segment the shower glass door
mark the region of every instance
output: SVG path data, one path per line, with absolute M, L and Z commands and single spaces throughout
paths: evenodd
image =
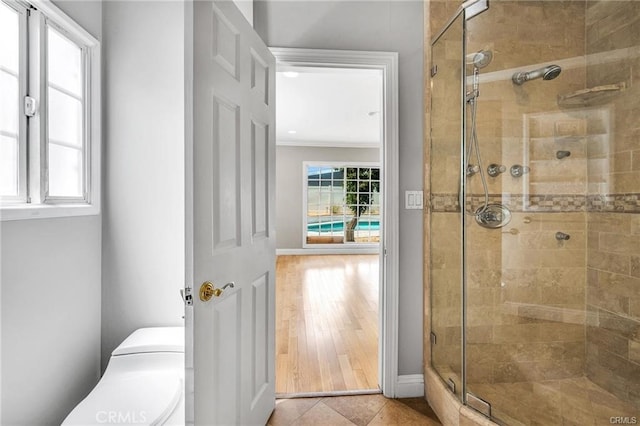
M 473 74 L 478 67 L 478 91 L 475 121 L 470 103 L 466 107 L 467 147 L 475 130 L 482 163 L 472 154 L 467 162 L 473 172 L 465 178 L 465 197 L 468 211 L 475 211 L 486 203 L 482 178 L 486 180 L 489 203 L 507 206 L 511 218 L 500 227 L 486 228 L 470 216 L 465 225 L 464 349 L 466 382 L 464 400 L 470 406 L 503 424 L 579 425 L 634 424 L 640 421 L 640 129 L 640 88 L 637 77 L 640 66 L 640 2 L 595 0 L 586 2 L 568 1 L 492 1 L 489 10 L 466 22 L 466 92 L 473 92 Z M 453 281 L 461 266 L 438 247 L 441 229 L 460 223 L 460 213 L 436 212 L 432 213 L 433 323 L 440 327 L 432 359 L 442 376 L 448 360 L 457 359 L 448 342 L 441 348 L 440 332 L 454 335 L 452 322 L 460 319 L 458 311 L 445 315 L 438 307 L 444 303 L 451 310 L 460 291 Z M 451 191 L 456 174 L 446 168 L 455 162 L 453 147 L 441 135 L 432 142 L 432 192 Z M 440 72 L 434 80 L 434 129 L 447 129 L 459 105 L 452 88 L 448 100 L 439 87 Z M 492 51 L 492 61 L 479 67 L 473 64 L 474 53 Z M 446 55 L 460 55 L 460 47 L 450 42 Z M 439 187 L 440 175 L 449 179 Z M 452 238 L 460 238 L 459 234 L 446 233 Z
M 431 205 L 430 241 L 431 323 L 431 361 L 434 368 L 458 398 L 462 398 L 462 230 L 463 218 L 458 200 L 462 159 L 463 121 L 463 87 L 462 83 L 464 22 L 460 14 L 432 45 L 432 110 L 430 179 Z

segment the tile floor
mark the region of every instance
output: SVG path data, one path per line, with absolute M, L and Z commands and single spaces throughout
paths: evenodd
M 267 424 L 271 426 L 307 425 L 348 426 L 367 426 L 416 425 L 433 426 L 442 424 L 423 398 L 388 399 L 379 394 L 371 395 L 338 396 L 334 397 L 283 399 L 277 400 L 275 410 Z
M 511 426 L 530 425 L 598 426 L 612 424 L 615 417 L 638 418 L 640 413 L 638 407 L 623 401 L 592 382 L 586 377 L 534 382 L 503 383 L 493 384 L 469 384 L 469 391 L 489 401 L 492 405 L 492 414 L 499 420 Z

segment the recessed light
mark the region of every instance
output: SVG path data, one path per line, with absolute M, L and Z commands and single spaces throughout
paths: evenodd
M 290 130 L 286 133 L 291 134 L 295 134 L 298 132 L 295 130 Z
M 298 77 L 299 73 L 294 71 L 287 71 L 283 72 L 283 75 L 288 78 L 294 78 Z

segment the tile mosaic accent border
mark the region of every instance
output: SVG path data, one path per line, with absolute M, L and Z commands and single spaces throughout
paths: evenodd
M 579 212 L 583 211 L 598 212 L 640 213 L 640 193 L 627 193 L 623 194 L 591 195 L 590 196 L 571 194 L 532 195 L 518 194 L 489 194 L 489 203 L 499 203 L 504 205 L 514 212 Z M 431 194 L 431 208 L 433 212 L 460 212 L 458 194 L 441 194 Z M 475 210 L 484 203 L 484 196 L 476 194 L 466 196 L 466 201 L 471 210 Z
M 640 212 L 640 193 L 626 193 L 622 194 L 592 195 L 588 195 L 588 201 L 589 211 L 611 212 L 630 213 L 636 213 Z
M 459 202 L 457 194 L 436 194 L 432 193 L 430 199 L 430 205 L 431 211 L 436 212 L 459 212 L 460 210 Z

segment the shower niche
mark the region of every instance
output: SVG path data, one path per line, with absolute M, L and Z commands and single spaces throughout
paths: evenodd
M 431 134 L 428 143 L 430 207 L 428 213 L 429 264 L 426 287 L 428 294 L 427 396 L 435 407 L 442 407 L 446 399 L 429 392 L 450 392 L 466 411 L 504 425 L 557 424 L 609 424 L 610 417 L 632 418 L 640 413 L 640 287 L 640 142 L 637 119 L 640 115 L 640 87 L 634 87 L 629 76 L 640 67 L 640 52 L 636 2 L 595 0 L 590 2 L 508 1 L 492 2 L 487 10 L 470 18 L 462 4 L 452 15 L 452 2 L 430 2 L 432 82 L 429 89 Z M 432 375 L 442 386 L 429 387 Z

